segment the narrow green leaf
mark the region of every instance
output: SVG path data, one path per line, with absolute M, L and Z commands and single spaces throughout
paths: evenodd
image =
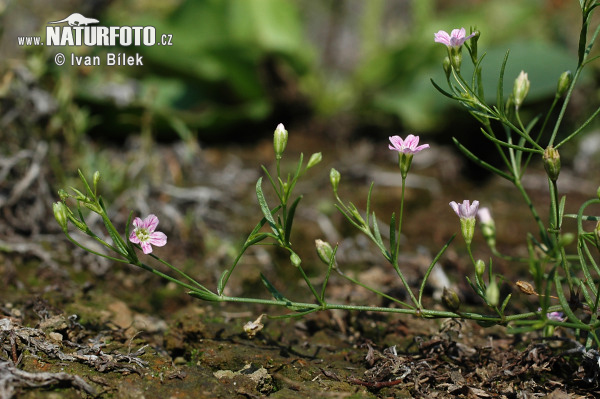
M 208 291 L 189 291 L 187 294 L 191 296 L 202 300 L 214 302 L 218 302 L 222 300 L 221 299 L 218 295 Z
M 374 234 L 377 244 L 381 247 L 385 247 L 381 236 L 380 230 L 378 226 L 376 215 L 374 211 L 372 213 L 372 218 Z
M 302 196 L 299 196 L 292 204 L 289 209 L 286 217 L 285 224 L 285 228 L 284 241 L 287 245 L 289 243 L 291 232 L 292 227 L 296 209 L 299 202 L 302 198 Z
M 455 138 L 453 138 L 454 143 L 463 154 L 472 161 L 482 167 L 504 178 L 509 181 L 513 182 L 514 181 L 513 177 L 506 173 L 493 166 L 482 160 L 476 156 L 465 147 Z
M 219 279 L 217 287 L 217 291 L 218 295 L 222 295 L 223 293 L 225 283 L 228 279 L 228 275 L 230 274 L 231 270 L 232 269 L 226 269 L 221 275 Z
M 370 206 L 372 191 L 374 186 L 374 182 L 372 182 L 369 189 L 367 198 L 366 211 L 365 213 L 366 217 L 366 227 L 369 228 L 370 228 L 369 220 L 370 214 Z
M 279 301 L 288 302 L 291 306 L 292 302 L 288 299 L 274 287 L 274 285 L 270 283 L 263 273 L 260 273 L 261 280 L 273 297 L 275 299 Z
M 93 190 L 92 190 L 87 181 L 81 170 L 78 169 L 78 172 L 79 176 L 83 183 L 86 189 L 86 190 L 89 194 L 90 198 L 95 198 Z
M 500 310 L 501 313 L 504 314 L 505 309 L 509 302 L 512 296 L 512 294 L 508 294 L 503 302 L 501 307 Z
M 260 177 L 257 182 L 256 187 L 256 192 L 258 201 L 261 209 L 266 219 L 269 223 L 275 235 L 279 237 L 279 232 L 277 226 L 265 199 L 264 194 L 261 187 L 262 181 L 262 177 Z
M 558 214 L 559 219 L 557 222 L 559 230 L 561 228 L 562 222 L 566 200 L 566 196 L 563 196 L 560 201 L 559 205 Z
M 503 92 L 504 78 L 505 70 L 509 54 L 509 51 L 507 51 L 504 58 L 501 68 L 498 82 L 497 97 L 497 107 L 500 114 L 504 115 L 504 96 Z
M 389 231 L 390 229 L 390 244 L 391 258 L 392 260 L 396 259 L 397 255 L 396 250 L 397 246 L 396 243 L 397 238 L 399 241 L 400 237 L 396 238 L 396 226 L 395 213 L 392 213 Z

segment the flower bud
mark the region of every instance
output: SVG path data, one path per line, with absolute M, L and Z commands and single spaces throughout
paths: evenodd
M 556 181 L 560 172 L 561 165 L 559 152 L 551 146 L 548 146 L 543 153 L 543 157 L 544 167 L 546 171 L 548 176 L 552 181 Z
M 333 255 L 333 250 L 330 244 L 320 239 L 316 239 L 318 240 L 315 240 L 316 250 L 319 257 L 324 264 L 328 265 L 331 263 Z
M 496 241 L 495 236 L 496 232 L 495 227 L 495 223 L 488 208 L 484 207 L 478 210 L 477 214 L 479 218 L 481 229 L 483 236 L 488 244 L 491 248 L 495 248 Z
M 499 288 L 494 278 L 488 286 L 485 293 L 486 301 L 488 305 L 494 307 L 498 305 L 499 303 L 499 297 L 500 295 Z
M 309 169 L 321 162 L 322 158 L 322 156 L 321 152 L 317 152 L 319 153 L 313 153 L 308 161 L 306 169 Z
M 569 245 L 574 241 L 575 237 L 576 236 L 572 233 L 568 232 L 567 233 L 560 235 L 559 241 L 558 242 L 558 246 L 560 247 L 564 247 Z
M 292 264 L 296 267 L 299 267 L 301 263 L 301 260 L 299 256 L 294 252 L 293 251 L 290 257 L 290 260 Z
M 68 214 L 66 206 L 64 203 L 59 201 L 53 204 L 53 210 L 55 218 L 62 230 L 66 233 L 67 233 L 68 229 Z
M 330 171 L 330 181 L 333 188 L 334 193 L 337 193 L 338 186 L 341 178 L 341 174 L 335 169 L 333 167 Z
M 101 176 L 99 171 L 95 171 L 95 173 L 93 175 L 93 183 L 94 191 L 96 191 L 97 185 L 99 181 Z
M 451 64 L 450 59 L 449 57 L 445 57 L 442 64 L 445 75 L 447 80 L 450 78 L 452 69 L 451 68 Z
M 480 259 L 476 261 L 475 266 L 475 270 L 477 277 L 481 280 L 483 275 L 485 271 L 486 265 L 484 261 Z
M 528 78 L 528 74 L 523 71 L 521 72 L 514 82 L 513 93 L 515 105 L 517 109 L 521 106 L 524 100 L 528 93 L 530 86 L 530 82 Z
M 281 159 L 281 156 L 284 151 L 287 144 L 288 138 L 288 132 L 285 128 L 283 124 L 280 123 L 277 127 L 274 133 L 274 148 L 275 154 L 277 159 Z
M 556 95 L 557 97 L 561 97 L 566 93 L 570 86 L 572 81 L 572 75 L 571 71 L 564 71 L 560 76 L 558 82 L 557 90 Z
M 455 291 L 451 289 L 444 287 L 442 295 L 442 300 L 445 307 L 449 310 L 455 313 L 460 307 L 461 303 L 460 299 Z

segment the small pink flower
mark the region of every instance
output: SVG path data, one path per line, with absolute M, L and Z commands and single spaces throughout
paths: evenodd
M 400 152 L 406 154 L 415 154 L 419 152 L 424 149 L 429 148 L 429 144 L 424 144 L 418 147 L 419 140 L 419 136 L 415 136 L 411 134 L 409 134 L 404 141 L 400 136 L 392 136 L 388 138 L 393 145 L 389 145 L 389 149 Z
M 148 254 L 152 252 L 151 244 L 159 247 L 164 246 L 167 242 L 167 237 L 164 233 L 156 231 L 155 230 L 160 220 L 153 214 L 151 214 L 143 220 L 137 217 L 133 220 L 134 230 L 130 233 L 129 239 L 132 243 L 140 245 L 144 254 Z
M 452 30 L 451 34 L 441 30 L 434 34 L 434 41 L 445 45 L 449 47 L 459 47 L 463 45 L 465 41 L 469 39 L 476 34 L 474 33 L 466 37 L 466 32 L 465 28 L 461 28 Z
M 462 219 L 474 219 L 479 207 L 479 202 L 475 200 L 471 205 L 468 200 L 464 200 L 462 204 L 458 204 L 453 201 L 449 204 L 458 216 Z

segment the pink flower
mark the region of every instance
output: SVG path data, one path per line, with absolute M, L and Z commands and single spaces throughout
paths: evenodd
M 494 223 L 494 221 L 491 215 L 490 209 L 486 207 L 482 207 L 484 208 L 479 209 L 477 213 L 479 220 L 482 224 L 490 224 Z
M 142 221 L 138 216 L 133 220 L 134 230 L 130 233 L 129 239 L 132 243 L 140 245 L 144 254 L 148 254 L 152 252 L 152 248 L 151 245 L 159 246 L 164 246 L 167 242 L 167 237 L 164 233 L 156 231 L 155 230 L 160 220 L 153 214 L 151 214 Z
M 400 152 L 406 154 L 415 154 L 419 152 L 424 149 L 429 148 L 429 144 L 424 144 L 418 147 L 419 140 L 419 136 L 415 136 L 411 134 L 409 134 L 404 141 L 400 136 L 392 136 L 388 138 L 393 145 L 389 145 L 389 149 Z
M 462 219 L 474 219 L 479 207 L 479 202 L 475 200 L 471 205 L 468 200 L 464 200 L 462 204 L 458 204 L 453 201 L 449 204 L 453 209 L 458 216 Z
M 452 30 L 451 34 L 441 30 L 434 34 L 434 42 L 441 43 L 449 47 L 459 47 L 463 45 L 465 41 L 469 39 L 475 35 L 475 33 L 465 37 L 466 33 L 465 28 L 461 28 Z

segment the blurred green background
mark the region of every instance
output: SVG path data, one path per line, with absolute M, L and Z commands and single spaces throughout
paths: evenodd
M 428 0 L 313 1 L 309 0 L 163 0 L 67 1 L 45 2 L 31 0 L 1 2 L 2 34 L 1 59 L 5 71 L 1 95 L 9 101 L 14 80 L 23 79 L 49 97 L 35 112 L 42 118 L 44 134 L 67 134 L 69 141 L 76 143 L 80 134 L 89 133 L 95 137 L 118 138 L 142 131 L 145 117 L 151 116 L 156 137 L 169 139 L 197 134 L 201 141 L 252 139 L 258 135 L 269 134 L 277 123 L 302 124 L 334 136 L 347 137 L 354 134 L 384 137 L 392 132 L 409 131 L 429 136 L 453 130 L 457 123 L 453 105 L 431 87 L 430 77 L 443 84 L 442 62 L 446 48 L 433 42 L 434 31 L 475 26 L 481 31 L 480 52 L 486 52 L 484 71 L 488 93 L 494 95 L 499 66 L 506 49 L 512 50 L 506 73 L 508 90 L 521 69 L 528 71 L 532 86 L 528 103 L 542 102 L 552 97 L 559 73 L 575 67 L 579 18 L 577 1 L 539 0 L 436 1 Z M 46 22 L 64 18 L 74 11 L 99 19 L 102 26 L 154 26 L 158 33 L 172 34 L 172 45 L 120 49 L 93 47 L 76 48 L 18 47 L 16 36 L 44 35 Z M 141 53 L 144 67 L 84 66 L 56 66 L 52 59 L 58 50 L 82 56 L 112 52 Z

